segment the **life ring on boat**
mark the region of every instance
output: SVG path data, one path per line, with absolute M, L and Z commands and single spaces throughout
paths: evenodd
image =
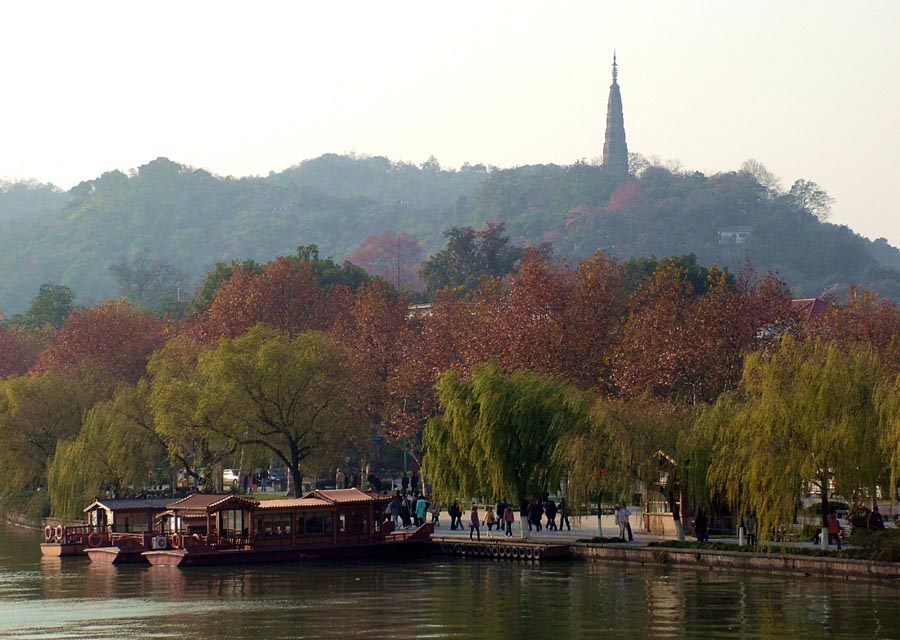
M 174 533 L 171 538 L 171 544 L 174 549 L 180 549 L 182 545 L 182 538 L 180 534 Z
M 64 534 L 64 529 L 62 525 L 57 525 L 54 530 L 55 538 L 57 542 L 62 542 Z
M 540 560 L 544 551 L 540 548 L 536 548 L 533 553 L 533 556 L 534 560 Z
M 49 542 L 53 539 L 54 533 L 54 528 L 47 524 L 44 528 L 44 541 Z
M 92 548 L 98 547 L 103 541 L 103 537 L 100 533 L 96 531 L 92 531 L 87 537 L 87 545 Z
M 496 545 L 492 547 L 491 546 L 490 553 L 491 557 L 495 558 L 499 556 L 500 550 Z

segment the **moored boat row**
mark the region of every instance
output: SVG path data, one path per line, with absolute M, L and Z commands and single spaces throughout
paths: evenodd
M 411 532 L 394 532 L 392 524 L 383 517 L 390 497 L 354 489 L 316 490 L 300 498 L 259 501 L 246 496 L 214 494 L 195 494 L 174 502 L 155 500 L 109 501 L 97 500 L 86 508 L 87 524 L 52 528 L 42 545 L 45 555 L 73 555 L 85 552 L 93 563 L 148 562 L 153 565 L 177 566 L 292 561 L 319 558 L 345 558 L 388 554 L 426 544 L 433 530 L 432 525 L 424 525 Z

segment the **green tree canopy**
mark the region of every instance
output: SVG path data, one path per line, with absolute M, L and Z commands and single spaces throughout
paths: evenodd
M 471 227 L 454 227 L 444 232 L 447 242 L 447 246 L 424 262 L 421 268 L 421 276 L 425 280 L 428 292 L 432 295 L 447 287 L 461 292 L 471 291 L 484 276 L 505 276 L 514 270 L 522 255 L 522 248 L 509 245 L 509 239 L 505 232 L 505 224 L 499 224 L 489 224 L 483 229 L 477 231 Z
M 342 459 L 350 447 L 359 449 L 368 445 L 365 410 L 358 401 L 347 354 L 322 333 L 309 331 L 294 337 L 264 326 L 256 326 L 243 336 L 221 342 L 217 348 L 200 356 L 198 367 L 202 385 L 196 408 L 207 428 L 219 437 L 240 447 L 254 447 L 281 461 L 291 473 L 293 493 L 301 489 L 304 466 L 313 460 L 308 471 L 319 471 Z

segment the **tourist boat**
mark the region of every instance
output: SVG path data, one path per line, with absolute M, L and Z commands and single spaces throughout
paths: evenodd
M 90 527 L 83 523 L 74 524 L 59 521 L 52 523 L 45 521 L 43 532 L 43 539 L 40 545 L 42 556 L 49 557 L 63 557 L 80 555 L 87 546 L 87 539 L 91 532 Z
M 393 524 L 384 520 L 384 511 L 391 497 L 353 489 L 315 490 L 300 498 L 265 500 L 260 501 L 246 496 L 231 495 L 208 503 L 203 509 L 203 523 L 198 516 L 197 506 L 173 505 L 165 514 L 165 522 L 155 544 L 158 548 L 141 554 L 153 565 L 181 566 L 235 564 L 333 558 L 374 557 L 423 549 L 433 531 L 433 525 L 423 525 L 410 532 L 393 532 Z
M 129 500 L 96 500 L 84 509 L 88 523 L 83 550 L 92 562 L 113 564 L 132 563 L 147 563 L 142 555 L 144 551 L 157 548 L 165 538 L 159 535 L 159 520 L 173 508 L 182 508 L 186 513 L 197 512 L 201 514 L 206 505 L 223 499 L 229 494 L 193 494 L 174 502 L 170 499 Z

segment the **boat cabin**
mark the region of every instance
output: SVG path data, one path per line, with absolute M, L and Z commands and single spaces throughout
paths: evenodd
M 382 528 L 384 510 L 391 497 L 352 489 L 337 490 L 315 490 L 300 498 L 257 501 L 248 497 L 230 496 L 211 503 L 206 507 L 208 543 L 221 548 L 237 548 L 248 546 L 256 548 L 315 545 L 338 545 L 370 543 L 381 540 L 389 532 Z
M 153 530 L 155 516 L 164 511 L 172 499 L 162 499 L 117 499 L 103 500 L 97 499 L 84 509 L 88 524 L 93 532 L 138 533 L 148 532 Z

